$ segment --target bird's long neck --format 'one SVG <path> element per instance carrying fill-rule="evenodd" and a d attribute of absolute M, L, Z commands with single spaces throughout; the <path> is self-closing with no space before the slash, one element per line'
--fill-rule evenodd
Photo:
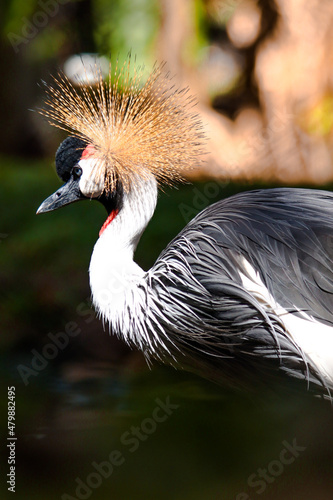
<path fill-rule="evenodd" d="M 134 182 L 131 190 L 123 195 L 122 205 L 117 215 L 101 234 L 95 245 L 91 259 L 89 272 L 93 303 L 98 313 L 120 334 L 126 335 L 123 323 L 127 321 L 126 316 L 126 309 L 131 306 L 130 302 L 135 302 L 138 285 L 143 278 L 144 272 L 133 260 L 134 252 L 141 236 L 155 210 L 157 198 L 157 182 L 152 176 L 149 180 Z"/>

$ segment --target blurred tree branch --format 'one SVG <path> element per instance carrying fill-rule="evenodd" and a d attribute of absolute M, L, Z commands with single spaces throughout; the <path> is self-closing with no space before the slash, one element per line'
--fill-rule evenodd
<path fill-rule="evenodd" d="M 333 81 L 331 45 L 332 39 L 333 4 L 331 0 L 156 0 L 63 0 L 49 0 L 54 7 L 45 7 L 43 0 L 14 0 L 1 5 L 1 19 L 0 62 L 3 69 L 0 91 L 2 120 L 5 125 L 0 141 L 0 149 L 6 153 L 39 154 L 48 147 L 50 139 L 28 110 L 38 104 L 38 81 L 61 67 L 68 57 L 75 53 L 97 52 L 123 60 L 131 50 L 139 66 L 143 63 L 150 68 L 155 60 L 165 61 L 178 86 L 189 86 L 190 92 L 198 97 L 198 110 L 204 122 L 210 152 L 206 167 L 196 175 L 238 179 L 255 179 L 294 183 L 298 182 L 324 183 L 333 179 Z"/>
<path fill-rule="evenodd" d="M 195 21 L 194 2 L 190 0 L 161 0 L 162 18 L 159 42 L 159 57 L 168 62 L 168 66 L 181 85 L 189 85 L 191 91 L 199 97 L 199 111 L 206 125 L 210 154 L 205 174 L 221 177 L 274 180 L 285 182 L 304 182 L 323 183 L 333 179 L 331 128 L 326 135 L 309 133 L 306 120 L 311 120 L 313 106 L 322 104 L 327 92 L 331 94 L 332 67 L 329 48 L 332 35 L 330 28 L 333 18 L 333 5 L 328 2 L 302 0 L 296 4 L 287 0 L 267 1 L 206 0 L 205 4 L 207 13 L 211 7 L 229 13 L 229 19 L 220 25 L 220 36 L 213 42 L 224 49 L 236 50 L 227 34 L 229 21 L 237 16 L 241 19 L 241 11 L 252 7 L 260 10 L 260 28 L 253 43 L 237 51 L 243 56 L 242 78 L 232 91 L 215 99 L 219 113 L 211 107 L 209 92 L 209 77 L 206 73 L 208 65 L 196 64 L 189 60 L 187 48 L 195 34 Z M 234 101 L 231 117 L 229 99 Z"/>

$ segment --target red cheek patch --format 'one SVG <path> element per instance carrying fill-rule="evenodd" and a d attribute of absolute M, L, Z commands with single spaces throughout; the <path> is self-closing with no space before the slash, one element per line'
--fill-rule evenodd
<path fill-rule="evenodd" d="M 93 145 L 92 144 L 88 144 L 86 148 L 83 151 L 81 157 L 81 159 L 87 159 L 95 155 L 95 149 Z"/>

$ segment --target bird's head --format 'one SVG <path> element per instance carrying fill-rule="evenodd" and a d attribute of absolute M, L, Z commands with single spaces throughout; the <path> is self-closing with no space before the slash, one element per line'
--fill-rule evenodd
<path fill-rule="evenodd" d="M 193 111 L 194 100 L 187 93 L 187 89 L 176 89 L 169 76 L 163 73 L 163 66 L 155 68 L 143 85 L 141 72 L 134 71 L 134 76 L 130 77 L 129 61 L 121 69 L 110 70 L 108 80 L 104 81 L 100 73 L 96 68 L 96 86 L 84 81 L 75 86 L 63 75 L 56 76 L 52 85 L 46 85 L 46 95 L 45 108 L 39 111 L 48 119 L 50 124 L 67 131 L 71 134 L 60 146 L 56 154 L 56 167 L 58 175 L 66 183 L 42 203 L 37 213 L 48 212 L 78 200 L 95 199 L 103 203 L 109 213 L 113 210 L 121 208 L 123 193 L 129 193 L 139 182 L 141 186 L 150 182 L 152 177 L 159 183 L 171 183 L 182 178 L 183 173 L 197 164 L 202 153 L 203 134 L 200 119 Z"/>
<path fill-rule="evenodd" d="M 38 214 L 48 212 L 77 201 L 88 199 L 95 199 L 101 202 L 105 207 L 109 215 L 114 209 L 119 211 L 122 199 L 122 187 L 119 181 L 115 184 L 114 189 L 105 191 L 105 179 L 100 173 L 98 167 L 98 155 L 96 155 L 94 146 L 79 138 L 70 136 L 63 141 L 57 150 L 55 160 L 57 173 L 59 177 L 64 183 L 59 189 L 45 200 L 40 206 L 37 211 Z"/>

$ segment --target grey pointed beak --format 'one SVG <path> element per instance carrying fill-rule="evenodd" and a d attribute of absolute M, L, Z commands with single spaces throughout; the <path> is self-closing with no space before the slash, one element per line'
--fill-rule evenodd
<path fill-rule="evenodd" d="M 61 207 L 72 203 L 86 198 L 81 192 L 79 188 L 79 184 L 77 180 L 71 177 L 68 182 L 61 187 L 54 193 L 42 202 L 36 213 L 37 214 L 49 212 L 57 209 Z"/>

